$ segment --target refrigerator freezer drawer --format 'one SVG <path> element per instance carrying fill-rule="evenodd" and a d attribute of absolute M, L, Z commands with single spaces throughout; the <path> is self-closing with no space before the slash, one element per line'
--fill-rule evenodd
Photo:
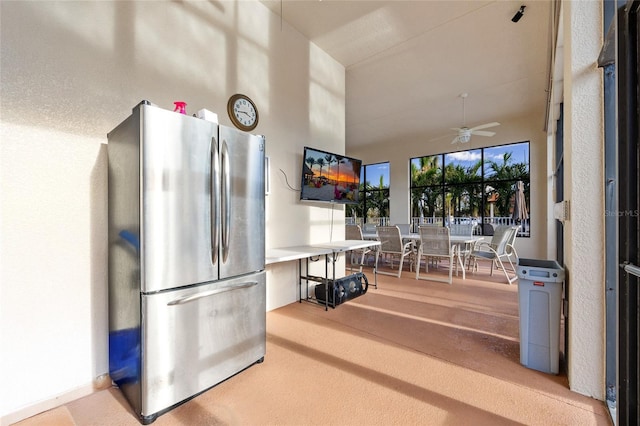
<path fill-rule="evenodd" d="M 266 350 L 266 287 L 265 272 L 239 278 L 205 284 L 195 287 L 151 295 L 144 295 L 142 301 L 143 318 L 142 337 L 143 342 L 142 365 L 142 417 L 153 415 L 215 385 L 263 358 Z"/>

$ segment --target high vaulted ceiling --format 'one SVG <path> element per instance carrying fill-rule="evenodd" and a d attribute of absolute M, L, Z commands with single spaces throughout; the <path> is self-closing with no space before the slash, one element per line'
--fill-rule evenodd
<path fill-rule="evenodd" d="M 546 0 L 450 1 L 282 0 L 261 0 L 275 13 L 346 67 L 346 138 L 347 148 L 384 142 L 420 139 L 426 141 L 441 137 L 454 138 L 455 132 L 449 129 L 463 125 L 462 93 L 468 93 L 465 106 L 466 125 L 470 127 L 494 121 L 503 122 L 526 116 L 540 121 L 540 129 L 544 127 L 549 75 L 552 3 Z M 521 5 L 525 5 L 524 15 L 516 24 L 511 20 Z M 500 126 L 489 130 L 499 132 Z"/>

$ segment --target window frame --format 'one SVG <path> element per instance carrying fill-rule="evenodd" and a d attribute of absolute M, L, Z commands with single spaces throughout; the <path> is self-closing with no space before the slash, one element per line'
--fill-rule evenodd
<path fill-rule="evenodd" d="M 365 221 L 369 222 L 369 218 L 388 218 L 390 211 L 390 161 L 367 164 L 363 164 L 361 169 L 360 186 L 360 201 L 355 208 L 357 216 L 363 217 Z M 367 171 L 375 167 L 386 166 L 386 186 L 375 186 L 368 182 L 367 175 Z M 376 173 L 376 177 L 384 177 L 384 174 Z M 378 208 L 378 214 L 375 216 L 374 209 Z"/>
<path fill-rule="evenodd" d="M 510 218 L 513 202 L 513 188 L 518 179 L 524 182 L 527 206 L 530 210 L 531 159 L 530 140 L 484 147 L 475 147 L 462 150 L 439 153 L 409 158 L 409 209 L 412 220 L 423 221 L 446 224 L 450 221 L 460 221 L 467 217 L 479 224 L 491 223 L 495 226 L 501 224 L 509 224 L 513 222 Z M 522 149 L 527 155 L 520 163 L 509 149 L 509 146 L 527 145 Z M 521 227 L 518 237 L 531 237 L 530 218 L 520 223 Z M 490 193 L 499 195 L 492 196 L 494 207 L 509 214 L 500 216 L 491 215 L 491 207 L 488 201 Z M 432 200 L 425 209 L 424 202 L 428 197 L 417 199 L 418 193 L 423 194 L 427 191 L 442 201 Z M 417 173 L 431 173 L 432 178 L 424 179 L 426 184 L 416 185 Z M 502 152 L 502 163 L 490 160 L 491 151 Z M 439 171 L 429 171 L 435 168 L 433 164 L 438 164 Z M 463 163 L 470 164 L 465 171 Z M 477 232 L 483 234 L 482 225 Z M 460 156 L 465 160 L 455 160 Z M 460 214 L 463 210 L 467 214 Z"/>

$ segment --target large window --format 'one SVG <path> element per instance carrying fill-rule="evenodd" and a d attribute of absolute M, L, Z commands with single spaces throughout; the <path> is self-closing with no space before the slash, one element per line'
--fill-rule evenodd
<path fill-rule="evenodd" d="M 362 217 L 368 222 L 377 223 L 381 218 L 389 218 L 389 162 L 366 165 L 362 166 L 360 183 L 361 181 L 360 191 L 361 197 L 360 202 L 357 206 L 355 211 L 358 217 Z"/>
<path fill-rule="evenodd" d="M 519 236 L 530 236 L 529 219 L 514 219 L 514 210 L 517 181 L 523 181 L 526 206 L 530 208 L 529 199 L 530 177 L 529 162 L 529 142 L 520 143 L 413 158 L 410 161 L 411 216 L 414 223 L 465 223 L 470 222 L 478 224 L 478 233 L 489 233 L 489 229 L 498 225 L 506 225 L 517 224 L 521 226 Z"/>

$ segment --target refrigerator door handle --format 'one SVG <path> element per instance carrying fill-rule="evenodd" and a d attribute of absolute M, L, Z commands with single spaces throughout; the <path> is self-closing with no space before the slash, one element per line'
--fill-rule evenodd
<path fill-rule="evenodd" d="M 217 217 L 216 195 L 220 193 L 220 162 L 217 142 L 215 137 L 212 137 L 211 142 L 211 177 L 210 210 L 211 244 L 211 260 L 213 265 L 217 264 L 219 249 L 219 229 Z"/>
<path fill-rule="evenodd" d="M 181 305 L 207 297 L 231 291 L 252 287 L 258 285 L 257 280 L 252 282 L 240 283 L 225 287 L 208 291 L 202 292 L 176 299 L 167 303 L 167 306 Z"/>
<path fill-rule="evenodd" d="M 231 201 L 229 198 L 231 193 L 230 164 L 228 148 L 226 141 L 223 140 L 221 144 L 222 179 L 222 195 L 221 199 L 222 207 L 221 215 L 222 231 L 222 262 L 226 264 L 229 254 L 229 249 L 231 212 Z"/>

